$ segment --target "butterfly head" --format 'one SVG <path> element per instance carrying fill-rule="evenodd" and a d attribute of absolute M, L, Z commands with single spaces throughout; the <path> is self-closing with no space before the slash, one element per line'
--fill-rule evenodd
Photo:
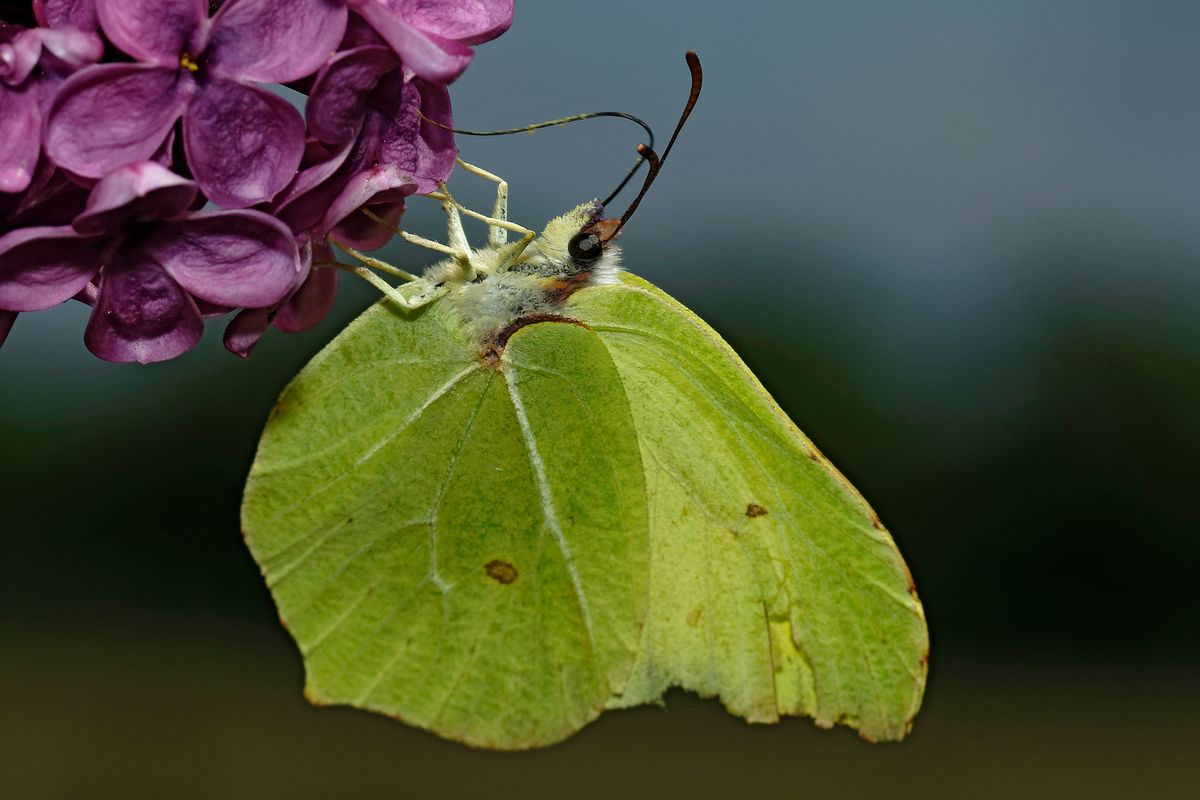
<path fill-rule="evenodd" d="M 589 284 L 614 283 L 620 268 L 620 249 L 611 235 L 619 220 L 603 218 L 603 205 L 595 200 L 581 205 L 550 221 L 518 262 L 511 267 L 513 271 L 539 276 L 556 283 L 565 283 L 576 288 Z"/>

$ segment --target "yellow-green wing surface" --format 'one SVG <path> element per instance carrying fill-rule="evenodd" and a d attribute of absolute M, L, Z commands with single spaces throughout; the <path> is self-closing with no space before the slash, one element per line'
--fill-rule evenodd
<path fill-rule="evenodd" d="M 870 740 L 900 739 L 906 732 L 923 696 L 929 640 L 922 609 L 906 566 L 888 533 L 864 500 L 784 414 L 728 345 L 698 317 L 646 281 L 626 274 L 621 285 L 584 290 L 571 299 L 566 313 L 587 323 L 604 342 L 620 374 L 639 439 L 650 515 L 651 553 L 649 610 L 634 674 L 609 705 L 621 707 L 656 701 L 671 685 L 720 698 L 730 711 L 754 722 L 771 722 L 783 715 L 809 715 L 820 725 L 849 724 Z"/>
<path fill-rule="evenodd" d="M 284 391 L 266 427 L 247 485 L 243 508 L 245 538 L 267 580 L 283 621 L 304 653 L 307 695 L 315 704 L 347 704 L 377 711 L 474 745 L 511 749 L 542 745 L 563 739 L 596 716 L 629 676 L 640 638 L 648 585 L 647 509 L 636 436 L 619 377 L 599 338 L 580 326 L 556 325 L 552 338 L 525 333 L 512 343 L 501 370 L 483 367 L 461 342 L 457 324 L 439 304 L 410 316 L 381 303 L 365 312 L 310 363 Z"/>
<path fill-rule="evenodd" d="M 524 327 L 513 334 L 498 364 L 486 365 L 466 344 L 449 303 L 408 314 L 381 303 L 363 314 L 311 362 L 284 392 L 265 430 L 248 483 L 243 510 L 245 536 L 305 661 L 309 699 L 379 711 L 470 744 L 512 749 L 548 744 L 568 736 L 606 708 L 657 702 L 672 685 L 721 698 L 729 710 L 755 722 L 804 713 L 823 725 L 849 723 L 871 740 L 901 738 L 920 704 L 929 645 L 922 612 L 899 552 L 865 502 L 784 415 L 729 347 L 697 317 L 648 283 L 625 275 L 621 284 L 583 289 L 563 312 L 588 326 L 549 321 Z"/>

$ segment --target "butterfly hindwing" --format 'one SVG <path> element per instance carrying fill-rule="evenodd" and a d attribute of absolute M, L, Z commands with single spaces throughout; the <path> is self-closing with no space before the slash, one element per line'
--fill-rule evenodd
<path fill-rule="evenodd" d="M 615 707 L 656 701 L 667 688 L 677 685 L 722 700 L 731 711 L 753 721 L 773 721 L 782 715 L 807 714 L 823 725 L 849 723 L 870 740 L 901 739 L 919 705 L 924 686 L 928 641 L 922 608 L 898 549 L 866 502 L 783 413 L 740 359 L 708 325 L 661 291 L 635 276 L 624 275 L 620 285 L 586 290 L 573 297 L 566 312 L 588 324 L 604 342 L 620 372 L 639 438 L 651 514 L 651 600 L 637 665 L 625 691 L 612 699 Z"/>

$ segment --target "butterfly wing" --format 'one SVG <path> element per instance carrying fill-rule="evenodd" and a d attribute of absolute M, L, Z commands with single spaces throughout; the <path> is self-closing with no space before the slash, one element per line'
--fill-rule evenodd
<path fill-rule="evenodd" d="M 667 688 L 678 685 L 706 696 L 719 696 L 730 711 L 755 722 L 771 722 L 783 715 L 809 715 L 820 725 L 849 724 L 870 740 L 901 739 L 919 706 L 925 684 L 928 638 L 923 612 L 907 569 L 893 541 L 867 503 L 788 418 L 731 348 L 697 316 L 643 279 L 624 274 L 621 284 L 582 291 L 573 297 L 566 312 L 588 324 L 604 342 L 621 377 L 639 440 L 650 512 L 651 550 L 649 610 L 634 675 L 609 704 L 617 708 L 657 701 Z"/>
<path fill-rule="evenodd" d="M 377 710 L 470 744 L 512 749 L 558 742 L 608 708 L 655 702 L 673 685 L 722 699 L 731 712 L 762 723 L 787 715 L 810 715 L 821 725 L 850 724 L 871 740 L 898 739 L 906 732 L 924 691 L 928 639 L 921 607 L 899 552 L 868 505 L 787 418 L 732 350 L 700 319 L 647 282 L 626 274 L 621 283 L 576 293 L 566 311 L 589 328 L 557 322 L 524 327 L 511 338 L 498 368 L 486 367 L 461 340 L 462 324 L 443 303 L 409 315 L 382 304 L 367 311 L 310 363 L 283 394 L 266 428 L 247 487 L 242 519 L 246 536 L 286 623 L 304 653 L 309 699 Z"/>
<path fill-rule="evenodd" d="M 633 424 L 615 367 L 599 338 L 579 326 L 555 324 L 555 336 L 516 336 L 500 370 L 487 368 L 465 347 L 446 303 L 437 303 L 420 313 L 404 314 L 383 303 L 366 311 L 313 360 L 284 391 L 268 422 L 246 487 L 242 528 L 284 620 L 304 655 L 307 697 L 317 704 L 346 704 L 378 711 L 470 744 L 510 749 L 558 742 L 600 713 L 631 672 L 645 610 L 648 560 L 646 496 Z"/>

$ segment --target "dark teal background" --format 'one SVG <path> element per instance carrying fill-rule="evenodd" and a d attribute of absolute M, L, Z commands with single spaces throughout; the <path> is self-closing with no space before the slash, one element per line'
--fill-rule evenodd
<path fill-rule="evenodd" d="M 627 266 L 683 300 L 729 338 L 789 412 L 874 504 L 902 547 L 927 608 L 933 640 L 930 688 L 912 737 L 902 745 L 868 746 L 847 731 L 817 732 L 806 719 L 753 728 L 681 693 L 658 708 L 609 714 L 560 747 L 516 757 L 474 752 L 366 713 L 308 707 L 301 697 L 301 665 L 237 532 L 240 491 L 264 417 L 286 380 L 375 295 L 348 283 L 331 320 L 307 335 L 271 334 L 247 363 L 222 352 L 217 324 L 199 349 L 174 362 L 145 368 L 99 363 L 81 345 L 86 309 L 76 305 L 21 317 L 0 354 L 0 797 L 92 797 L 677 796 L 864 796 L 922 797 L 1191 795 L 1197 790 L 1198 614 L 1200 407 L 1200 7 L 1190 2 L 521 2 L 508 35 L 479 49 L 476 63 L 451 90 L 460 126 L 501 128 L 586 110 L 621 109 L 647 118 L 666 139 L 688 89 L 682 51 L 696 48 L 707 72 L 703 98 L 661 178 L 622 238 Z M 630 162 L 641 132 L 624 122 L 603 120 L 508 139 L 460 140 L 463 156 L 511 180 L 513 219 L 534 227 L 577 202 L 606 194 Z M 415 197 L 405 226 L 441 238 L 436 204 Z M 488 207 L 488 187 L 460 174 L 451 185 L 471 206 Z M 387 255 L 410 269 L 430 259 L 408 245 Z"/>

